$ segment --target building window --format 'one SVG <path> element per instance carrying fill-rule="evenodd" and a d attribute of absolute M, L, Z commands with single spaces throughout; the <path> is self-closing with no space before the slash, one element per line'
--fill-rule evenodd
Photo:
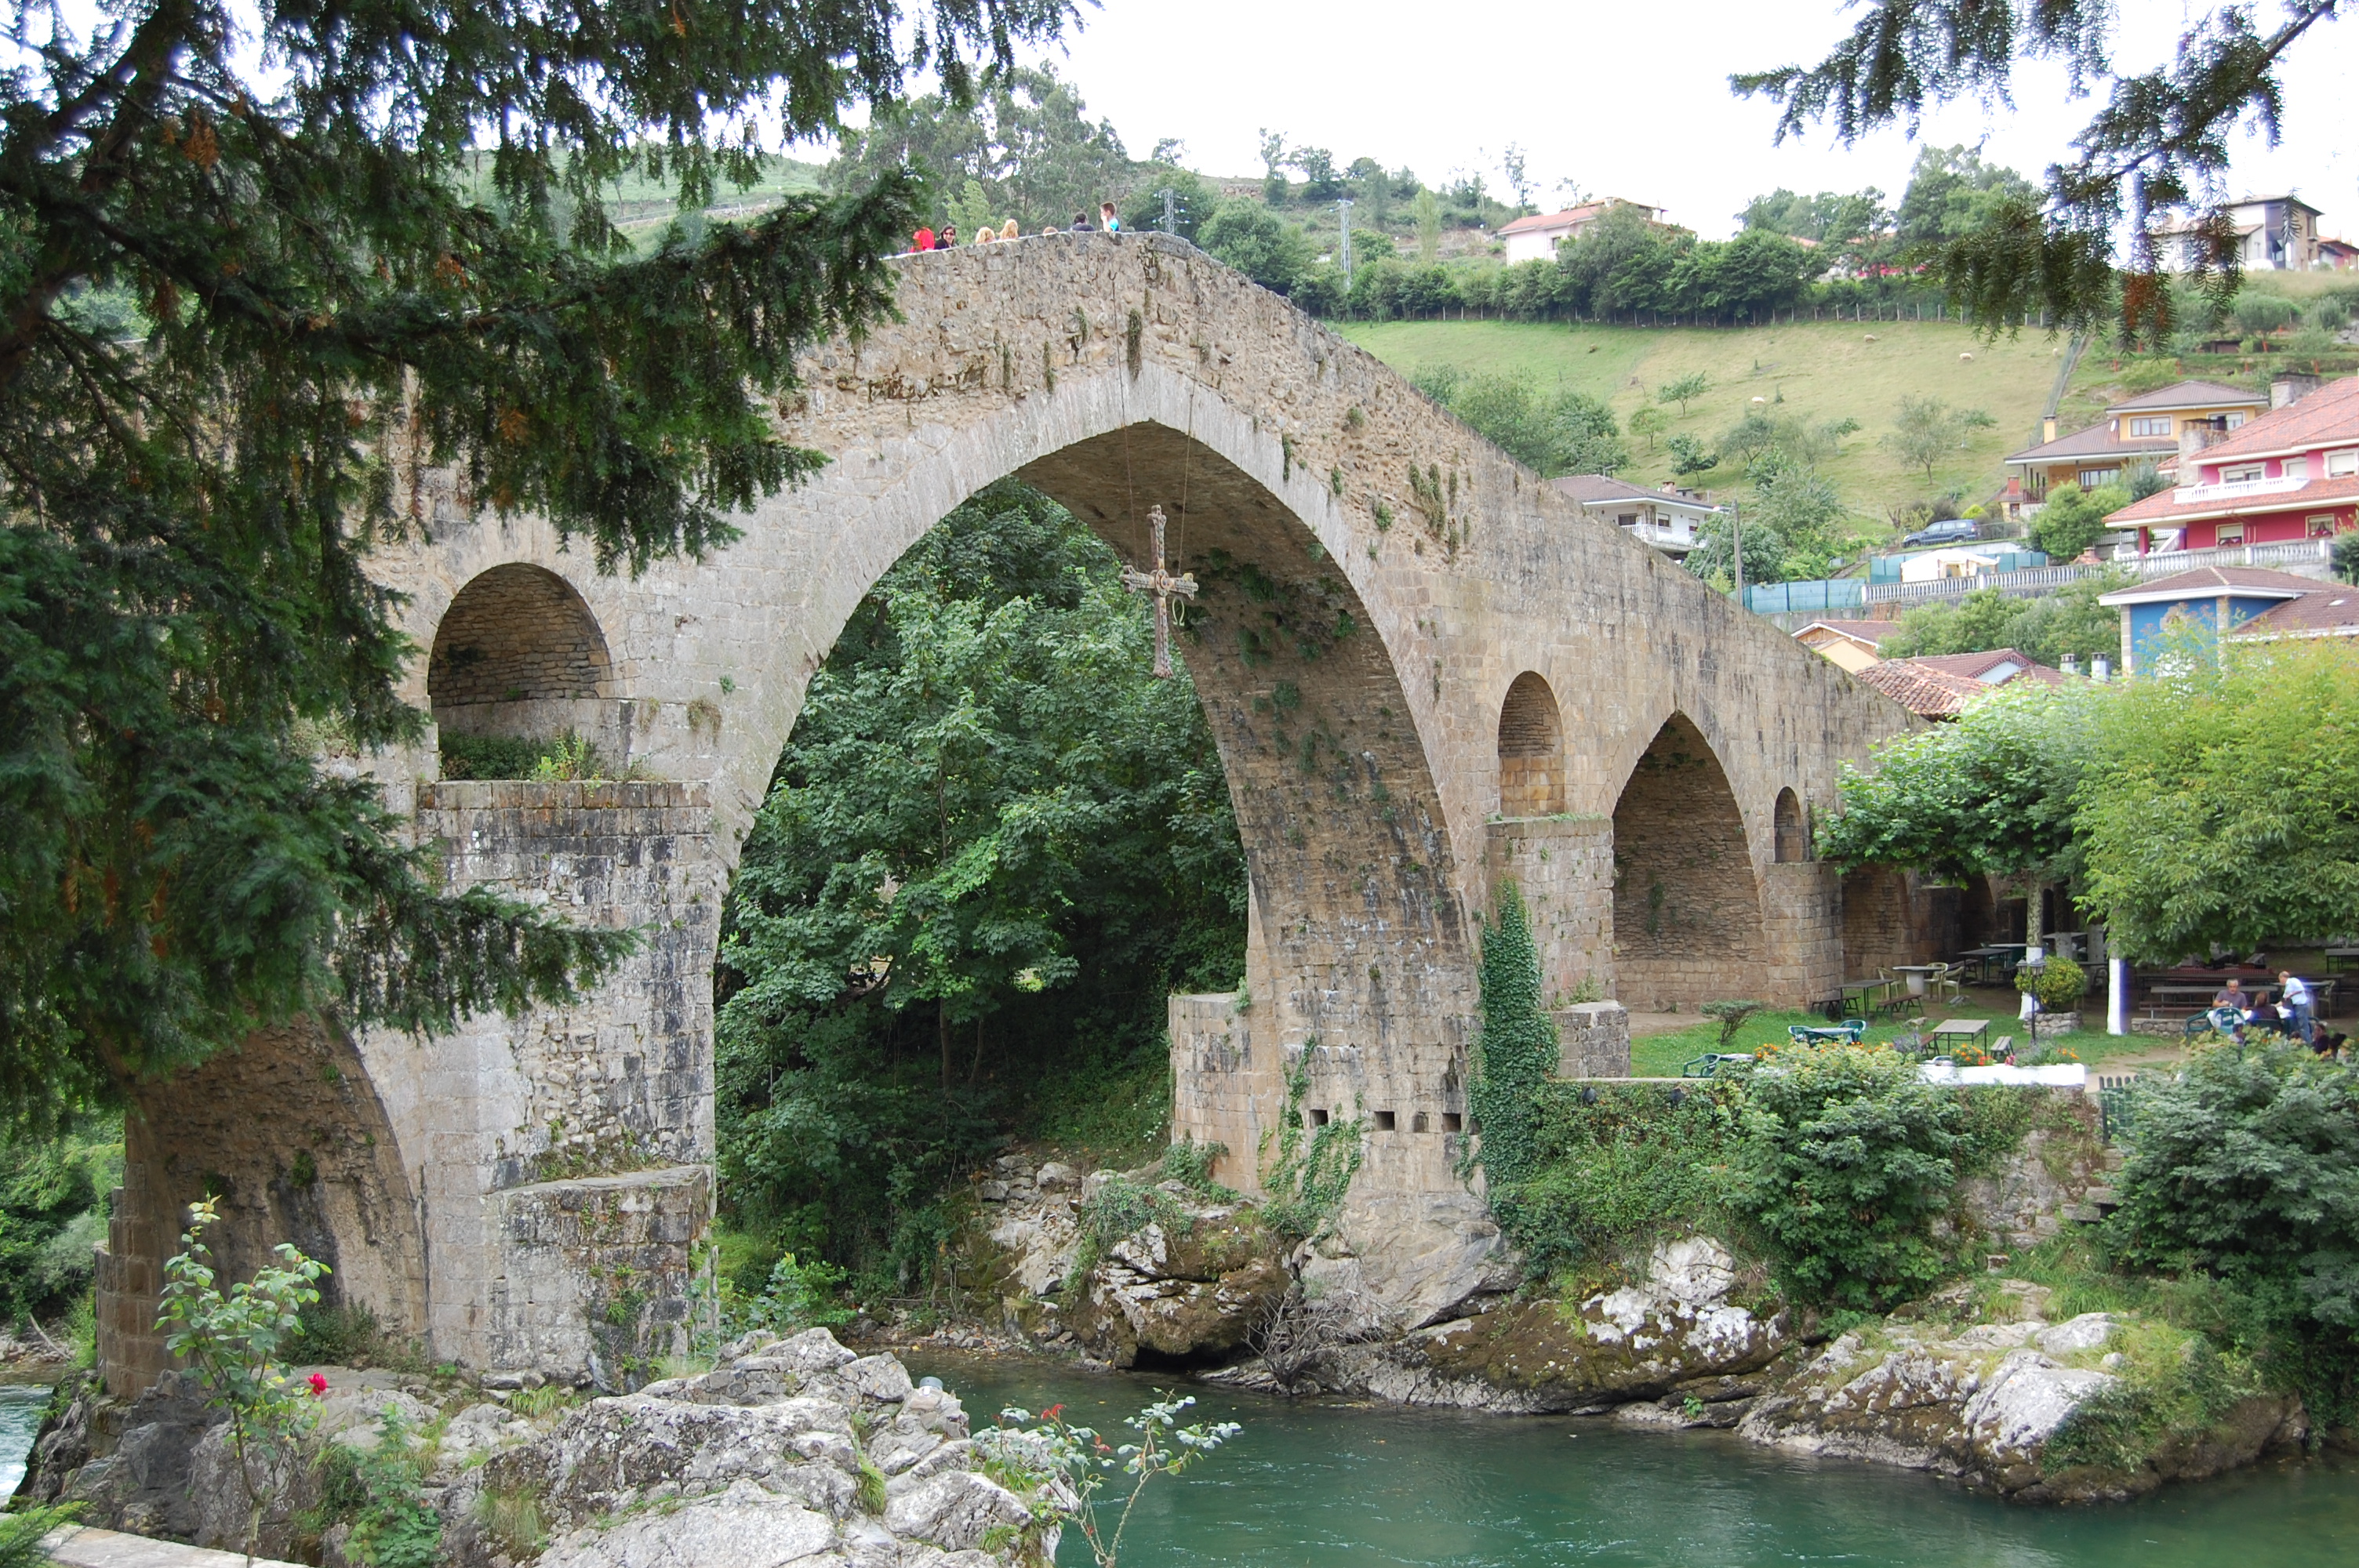
<path fill-rule="evenodd" d="M 2219 482 L 2225 483 L 2247 482 L 2261 480 L 2264 476 L 2263 465 L 2255 463 L 2245 465 L 2225 466 L 2221 469 Z"/>
<path fill-rule="evenodd" d="M 2133 417 L 2129 422 L 2128 433 L 2133 437 L 2166 437 L 2171 434 L 2171 417 L 2166 415 Z"/>
<path fill-rule="evenodd" d="M 2116 468 L 2083 469 L 2078 471 L 2078 482 L 2083 491 L 2092 490 L 2113 483 L 2119 479 L 2121 470 Z"/>
<path fill-rule="evenodd" d="M 2224 427 L 2229 430 L 2239 428 L 2247 419 L 2249 416 L 2244 412 L 2231 412 L 2224 416 Z"/>
<path fill-rule="evenodd" d="M 2326 453 L 2324 460 L 2324 472 L 2329 477 L 2343 477 L 2359 474 L 2359 448 Z"/>
<path fill-rule="evenodd" d="M 2306 532 L 2310 537 L 2331 537 L 2336 531 L 2336 516 L 2332 513 L 2310 515 L 2306 520 Z"/>
<path fill-rule="evenodd" d="M 1397 1113 L 1390 1110 L 1379 1110 L 1373 1113 L 1375 1130 L 1386 1131 L 1397 1130 Z"/>
<path fill-rule="evenodd" d="M 1617 525 L 1625 528 L 1634 528 L 1639 521 L 1638 514 L 1617 514 L 1615 520 Z"/>
<path fill-rule="evenodd" d="M 2281 478 L 2305 481 L 2309 479 L 2309 462 L 2307 457 L 2297 457 L 2284 460 L 2281 464 Z"/>
<path fill-rule="evenodd" d="M 2219 546 L 2240 546 L 2245 543 L 2245 529 L 2243 522 L 2234 523 L 2222 523 L 2216 526 L 2214 544 Z"/>

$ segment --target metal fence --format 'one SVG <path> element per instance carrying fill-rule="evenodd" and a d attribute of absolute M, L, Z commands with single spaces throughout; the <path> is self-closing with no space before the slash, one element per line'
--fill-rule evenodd
<path fill-rule="evenodd" d="M 2096 1078 L 2103 1139 L 2109 1143 L 2127 1141 L 2134 1131 L 2136 1105 L 2136 1075 L 2099 1075 Z"/>
<path fill-rule="evenodd" d="M 2158 553 L 2115 559 L 2104 565 L 2051 565 L 1912 583 L 1842 579 L 1747 586 L 1746 606 L 1757 614 L 1813 613 L 1889 604 L 1905 606 L 1955 601 L 1974 591 L 1990 588 L 2010 598 L 2038 597 L 2080 581 L 2116 573 L 2137 579 L 2160 578 L 2208 566 L 2257 566 L 2322 577 L 2331 562 L 2331 540 L 2310 540 Z"/>

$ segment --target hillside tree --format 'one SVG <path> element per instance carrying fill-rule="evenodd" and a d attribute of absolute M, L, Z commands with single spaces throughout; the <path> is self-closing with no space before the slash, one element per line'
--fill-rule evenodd
<path fill-rule="evenodd" d="M 1921 468 L 1930 481 L 1936 465 L 1964 447 L 1971 432 L 1995 425 L 1994 417 L 1981 409 L 1953 407 L 1938 398 L 1904 395 L 1896 414 L 1894 429 L 1884 438 L 1884 444 L 1909 467 Z"/>
<path fill-rule="evenodd" d="M 789 140 L 840 131 L 849 108 L 896 101 L 910 70 L 934 70 L 954 96 L 988 89 L 1071 18 L 1067 0 L 937 0 L 908 17 L 888 0 L 651 9 L 590 3 L 564 9 L 122 0 L 82 31 L 64 9 L 17 8 L 15 65 L 0 81 L 0 1108 L 31 1120 L 194 1063 L 259 1027 L 314 1010 L 419 1030 L 571 995 L 628 948 L 627 934 L 582 929 L 484 891 L 445 892 L 379 795 L 367 759 L 419 740 L 426 719 L 398 696 L 411 649 L 364 565 L 371 549 L 418 535 L 420 468 L 443 467 L 488 512 L 538 514 L 603 570 L 720 551 L 735 535 L 728 517 L 822 461 L 777 440 L 771 421 L 802 344 L 882 318 L 916 192 L 902 170 L 840 198 L 805 198 L 635 254 L 602 199 L 627 173 L 669 184 L 687 211 L 765 167 L 756 124 Z"/>

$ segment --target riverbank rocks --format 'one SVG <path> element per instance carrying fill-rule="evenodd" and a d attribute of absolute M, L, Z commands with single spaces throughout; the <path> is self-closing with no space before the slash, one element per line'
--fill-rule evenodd
<path fill-rule="evenodd" d="M 1179 1206 L 1183 1200 L 1174 1197 L 1174 1211 L 1109 1245 L 1083 1284 L 1072 1325 L 1081 1345 L 1094 1357 L 1115 1367 L 1131 1367 L 1142 1358 L 1183 1363 L 1219 1362 L 1244 1349 L 1249 1335 L 1286 1294 L 1291 1281 L 1279 1257 L 1279 1246 L 1252 1209 L 1232 1205 Z"/>
<path fill-rule="evenodd" d="M 1012 1492 L 976 1470 L 965 1411 L 939 1386 L 917 1387 L 893 1355 L 858 1355 L 819 1328 L 791 1337 L 755 1335 L 727 1346 L 712 1371 L 662 1380 L 626 1397 L 506 1403 L 514 1391 L 407 1381 L 389 1374 L 333 1368 L 301 1445 L 253 1464 L 262 1495 L 258 1553 L 346 1568 L 350 1523 L 322 1519 L 322 1444 L 367 1449 L 397 1430 L 420 1458 L 419 1500 L 442 1519 L 442 1563 L 462 1568 L 990 1568 L 1016 1561 L 1016 1540 L 1034 1540 L 1053 1556 L 1057 1533 Z M 223 1421 L 185 1377 L 173 1372 L 127 1407 L 110 1406 L 94 1385 L 46 1434 L 26 1496 L 85 1503 L 84 1523 L 231 1550 L 245 1544 L 250 1505 Z"/>
<path fill-rule="evenodd" d="M 1423 1327 L 1395 1339 L 1345 1346 L 1329 1353 L 1314 1376 L 1323 1388 L 1408 1403 L 1449 1405 L 1506 1412 L 1598 1412 L 1704 1385 L 1719 1402 L 1759 1390 L 1746 1379 L 1768 1367 L 1792 1339 L 1784 1314 L 1757 1314 L 1744 1298 L 1762 1282 L 1710 1238 L 1689 1238 L 1657 1246 L 1637 1282 L 1571 1303 L 1553 1297 L 1485 1298 L 1472 1314 Z"/>
<path fill-rule="evenodd" d="M 1081 1173 L 1056 1161 L 1036 1166 L 1008 1155 L 973 1184 L 978 1204 L 961 1247 L 967 1275 L 995 1308 L 1000 1328 L 1031 1344 L 1073 1348 L 1109 1366 L 1128 1368 L 1141 1361 L 1201 1366 L 1244 1355 L 1248 1335 L 1290 1287 L 1281 1246 L 1248 1203 L 1212 1200 L 1153 1172 Z M 1103 1240 L 1091 1230 L 1091 1209 L 1116 1182 L 1127 1186 L 1149 1218 L 1129 1234 Z"/>
<path fill-rule="evenodd" d="M 1736 1426 L 1740 1437 L 1790 1452 L 1859 1459 L 1931 1472 L 2025 1501 L 2079 1502 L 2141 1496 L 2169 1480 L 2202 1478 L 2251 1462 L 2268 1447 L 2299 1443 L 2305 1431 L 2298 1401 L 2287 1396 L 2256 1393 L 2237 1400 L 2201 1433 L 2161 1441 L 2147 1453 L 2125 1456 L 2098 1444 L 2105 1462 L 2090 1462 L 2087 1445 L 2064 1441 L 2077 1418 L 2129 1407 L 2130 1387 L 2117 1372 L 2125 1357 L 2109 1348 L 2120 1327 L 2108 1314 L 2090 1313 L 2054 1325 L 2037 1318 L 1973 1326 L 1949 1335 L 1895 1318 L 1844 1335 L 1798 1361 L 1777 1388 L 1755 1402 Z"/>
<path fill-rule="evenodd" d="M 442 1508 L 451 1560 L 462 1568 L 503 1568 L 528 1557 L 538 1537 L 544 1568 L 983 1568 L 1007 1560 L 985 1546 L 1034 1527 L 1032 1512 L 1012 1493 L 976 1471 L 966 1414 L 955 1397 L 936 1388 L 917 1388 L 891 1355 L 855 1356 L 820 1328 L 789 1338 L 741 1340 L 713 1372 L 651 1384 L 633 1395 L 595 1400 L 455 1476 Z"/>

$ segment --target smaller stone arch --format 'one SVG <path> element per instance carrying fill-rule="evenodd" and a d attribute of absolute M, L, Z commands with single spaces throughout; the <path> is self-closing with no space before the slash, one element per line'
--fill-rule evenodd
<path fill-rule="evenodd" d="M 1797 863 L 1810 860 L 1809 839 L 1804 811 L 1796 792 L 1790 787 L 1784 787 L 1777 794 L 1773 811 L 1774 860 L 1779 863 Z"/>
<path fill-rule="evenodd" d="M 611 663 L 605 637 L 588 604 L 567 579 L 542 567 L 518 562 L 491 568 L 464 584 L 440 619 L 428 663 L 428 694 L 433 718 L 445 736 L 497 737 L 540 741 L 576 732 L 614 756 Z"/>
<path fill-rule="evenodd" d="M 1566 810 L 1561 717 L 1547 680 L 1527 670 L 1510 684 L 1502 706 L 1497 739 L 1500 790 L 1500 816 L 1512 818 L 1560 815 Z"/>

